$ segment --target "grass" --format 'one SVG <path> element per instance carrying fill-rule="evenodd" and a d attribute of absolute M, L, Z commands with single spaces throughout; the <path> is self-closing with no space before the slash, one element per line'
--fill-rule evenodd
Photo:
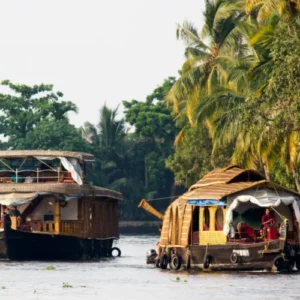
<path fill-rule="evenodd" d="M 53 270 L 57 269 L 53 266 L 51 265 L 49 266 L 48 266 L 44 269 L 47 270 Z"/>

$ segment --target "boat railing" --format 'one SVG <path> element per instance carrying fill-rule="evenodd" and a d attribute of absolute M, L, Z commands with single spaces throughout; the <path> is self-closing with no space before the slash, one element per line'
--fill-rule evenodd
<path fill-rule="evenodd" d="M 21 169 L 23 170 L 16 169 L 4 170 L 0 170 L 0 183 L 37 183 L 54 182 L 75 183 L 69 171 L 63 171 L 59 168 L 55 169 L 43 169 L 37 168 L 35 169 Z"/>
<path fill-rule="evenodd" d="M 55 223 L 52 221 L 32 221 L 28 222 L 28 228 L 22 228 L 22 224 L 21 226 L 21 230 L 36 232 L 49 233 L 55 233 Z M 23 225 L 26 226 L 27 224 Z"/>
<path fill-rule="evenodd" d="M 83 227 L 82 226 L 82 221 L 77 220 L 75 221 L 67 220 L 69 221 L 61 221 L 60 224 L 60 234 L 65 235 L 74 235 L 79 236 L 81 233 Z"/>
<path fill-rule="evenodd" d="M 76 236 L 80 235 L 82 227 L 82 221 L 74 220 L 62 221 L 60 222 L 59 231 L 55 231 L 55 222 L 53 221 L 33 221 L 27 222 L 24 224 L 17 224 L 17 220 L 15 217 L 11 217 L 12 225 L 12 229 L 17 229 L 22 231 L 26 231 L 38 233 L 63 234 L 61 235 L 76 235 Z"/>
<path fill-rule="evenodd" d="M 40 220 L 31 221 L 24 223 L 20 221 L 22 220 L 18 217 L 12 216 L 10 216 L 11 223 L 11 227 L 12 229 L 17 230 L 29 232 L 33 232 L 50 233 L 55 233 L 55 223 L 52 221 L 38 221 Z"/>

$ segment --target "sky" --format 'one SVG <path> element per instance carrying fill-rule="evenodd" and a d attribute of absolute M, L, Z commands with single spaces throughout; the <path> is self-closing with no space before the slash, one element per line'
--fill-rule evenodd
<path fill-rule="evenodd" d="M 70 114 L 70 120 L 75 126 L 80 126 L 86 121 L 96 124 L 99 118 L 99 109 L 105 103 L 112 109 L 119 105 L 122 112 L 121 100 L 144 100 L 146 95 L 150 94 L 167 76 L 176 76 L 184 60 L 184 44 L 176 39 L 176 24 L 181 23 L 185 20 L 192 21 L 200 30 L 204 0 L 25 0 L 0 1 L 1 16 L 0 21 L 1 34 L 0 39 L 0 81 L 8 79 L 14 83 L 31 84 L 45 83 L 54 85 L 54 89 L 64 93 L 64 100 L 69 100 L 75 103 L 79 109 L 78 115 Z"/>

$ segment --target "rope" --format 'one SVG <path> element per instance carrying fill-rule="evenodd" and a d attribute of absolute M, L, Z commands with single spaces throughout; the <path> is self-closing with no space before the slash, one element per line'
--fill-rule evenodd
<path fill-rule="evenodd" d="M 25 157 L 25 158 L 20 166 L 18 171 L 20 171 L 23 165 L 27 159 L 27 157 Z"/>
<path fill-rule="evenodd" d="M 47 166 L 51 169 L 56 172 L 57 170 L 49 165 L 48 164 L 37 157 L 34 157 L 43 164 Z"/>
<path fill-rule="evenodd" d="M 287 218 L 282 215 L 273 207 L 272 206 L 272 210 L 276 211 L 274 212 L 277 213 L 280 218 L 281 218 L 284 222 Z"/>
<path fill-rule="evenodd" d="M 178 198 L 182 195 L 178 195 L 177 196 L 173 196 L 158 198 L 150 199 L 148 200 L 147 198 L 147 202 L 160 200 L 165 199 Z"/>

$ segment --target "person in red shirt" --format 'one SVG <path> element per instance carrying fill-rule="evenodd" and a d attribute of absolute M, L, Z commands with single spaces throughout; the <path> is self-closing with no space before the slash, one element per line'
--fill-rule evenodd
<path fill-rule="evenodd" d="M 265 211 L 265 214 L 263 216 L 261 221 L 263 229 L 263 237 L 266 238 L 267 236 L 267 231 L 269 227 L 275 224 L 276 220 L 274 215 L 270 213 L 272 212 L 271 211 L 268 207 Z"/>
<path fill-rule="evenodd" d="M 237 226 L 238 231 L 241 239 L 244 238 L 250 239 L 254 239 L 255 235 L 254 229 L 249 225 L 242 221 Z"/>

